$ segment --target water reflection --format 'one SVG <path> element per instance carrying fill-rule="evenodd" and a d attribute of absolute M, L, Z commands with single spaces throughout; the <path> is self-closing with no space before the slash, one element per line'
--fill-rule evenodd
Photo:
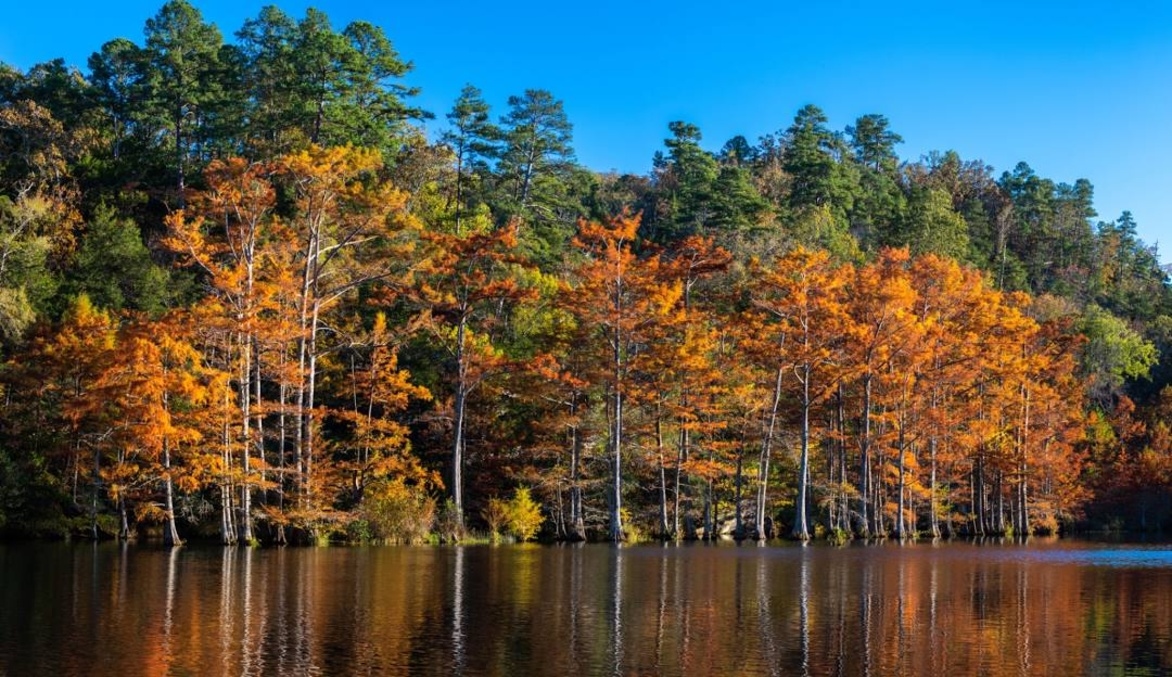
<path fill-rule="evenodd" d="M 623 654 L 623 573 L 622 569 L 623 561 L 623 545 L 614 545 L 614 555 L 611 560 L 611 584 L 610 589 L 612 601 L 612 626 L 611 630 L 612 644 L 612 658 L 611 673 L 617 676 L 622 676 L 624 667 Z"/>
<path fill-rule="evenodd" d="M 464 576 L 466 548 L 455 548 L 454 559 L 455 563 L 453 568 L 452 637 L 453 663 L 456 672 L 462 674 L 465 667 L 465 639 L 464 616 Z"/>
<path fill-rule="evenodd" d="M 803 543 L 799 546 L 802 550 L 799 572 L 800 585 L 799 590 L 799 619 L 801 654 L 801 671 L 803 675 L 808 675 L 810 671 L 810 642 L 809 611 L 810 575 L 809 568 L 808 545 Z"/>
<path fill-rule="evenodd" d="M 700 674 L 792 675 L 983 674 L 1164 674 L 1172 670 L 1172 565 L 1168 549 L 1106 547 L 1046 541 L 1026 547 L 1013 543 L 827 547 L 709 545 L 416 548 L 247 549 L 43 545 L 0 545 L 0 674 L 475 674 L 479 675 Z"/>

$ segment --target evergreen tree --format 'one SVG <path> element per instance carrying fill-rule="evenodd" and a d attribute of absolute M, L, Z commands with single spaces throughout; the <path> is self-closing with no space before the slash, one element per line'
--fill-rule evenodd
<path fill-rule="evenodd" d="M 492 200 L 498 223 L 518 218 L 522 221 L 520 240 L 522 249 L 528 251 L 541 263 L 548 264 L 558 259 L 572 233 L 573 225 L 582 211 L 581 205 L 576 203 L 569 184 L 575 165 L 575 157 L 572 145 L 572 126 L 566 115 L 563 103 L 546 90 L 530 89 L 520 96 L 511 96 L 508 100 L 509 110 L 500 120 L 502 142 L 496 169 L 496 183 Z"/>
<path fill-rule="evenodd" d="M 826 128 L 827 119 L 824 113 L 815 105 L 807 105 L 798 112 L 792 124 L 785 134 L 786 143 L 782 152 L 782 167 L 790 179 L 788 205 L 797 226 L 796 231 L 800 237 L 815 237 L 813 241 L 804 241 L 801 243 L 826 247 L 843 242 L 850 237 L 848 229 L 848 214 L 853 207 L 858 189 L 858 178 L 852 167 L 843 161 L 846 151 L 844 143 Z"/>
<path fill-rule="evenodd" d="M 256 18 L 246 20 L 236 34 L 237 44 L 246 64 L 242 83 L 247 105 L 248 125 L 244 141 L 252 154 L 266 160 L 294 149 L 308 141 L 304 135 L 297 133 L 297 117 L 294 105 L 298 78 L 295 48 L 298 27 L 296 22 L 275 6 L 265 6 Z"/>
<path fill-rule="evenodd" d="M 701 133 L 696 125 L 676 120 L 668 125 L 672 137 L 665 140 L 667 155 L 658 154 L 655 161 L 654 178 L 658 196 L 653 223 L 648 224 L 653 237 L 660 242 L 670 242 L 704 232 L 712 215 L 712 199 L 719 168 L 716 159 L 700 147 Z"/>
<path fill-rule="evenodd" d="M 913 186 L 909 197 L 906 213 L 893 230 L 889 232 L 884 244 L 897 247 L 908 247 L 914 255 L 932 253 L 963 261 L 969 252 L 969 242 L 967 225 L 963 218 L 953 210 L 949 196 L 941 190 L 920 186 Z"/>
<path fill-rule="evenodd" d="M 188 176 L 194 162 L 203 158 L 203 150 L 210 141 L 203 124 L 221 102 L 220 64 L 221 34 L 214 24 L 205 23 L 199 10 L 184 0 L 171 0 L 146 22 L 144 56 L 145 78 L 150 96 L 146 110 L 168 134 L 171 158 L 167 164 L 174 177 L 178 203 L 182 204 Z"/>
<path fill-rule="evenodd" d="M 889 232 L 901 218 L 906 207 L 906 199 L 899 185 L 897 172 L 898 158 L 894 150 L 895 145 L 902 142 L 902 137 L 890 130 L 888 120 L 882 115 L 870 114 L 859 117 L 854 126 L 847 126 L 846 131 L 854 160 L 859 168 L 859 190 L 850 213 L 851 230 L 867 248 L 878 242 L 890 242 L 893 238 Z"/>
<path fill-rule="evenodd" d="M 462 234 L 462 221 L 466 211 L 474 209 L 478 200 L 483 200 L 483 184 L 490 170 L 489 164 L 499 153 L 498 143 L 502 133 L 490 120 L 490 110 L 479 89 L 471 85 L 466 85 L 447 116 L 450 127 L 440 139 L 451 148 L 456 161 L 454 207 L 456 235 Z"/>

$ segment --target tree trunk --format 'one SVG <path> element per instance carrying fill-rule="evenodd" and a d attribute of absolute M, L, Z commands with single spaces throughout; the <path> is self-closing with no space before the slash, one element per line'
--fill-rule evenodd
<path fill-rule="evenodd" d="M 582 443 L 580 431 L 575 425 L 571 430 L 571 478 L 570 501 L 570 522 L 569 539 L 573 541 L 580 541 L 585 540 L 585 531 L 583 514 L 581 482 L 580 473 L 581 449 Z"/>
<path fill-rule="evenodd" d="M 612 500 L 610 522 L 610 539 L 615 542 L 623 541 L 623 527 L 621 519 L 622 501 L 622 466 L 621 461 L 622 411 L 623 402 L 621 391 L 616 389 L 614 396 L 612 430 L 612 474 Z"/>
<path fill-rule="evenodd" d="M 682 467 L 688 458 L 690 443 L 690 434 L 686 426 L 681 424 L 679 434 L 679 444 L 674 472 L 673 521 L 673 534 L 678 538 L 681 532 L 681 497 L 683 485 L 682 479 L 683 475 Z M 686 393 L 681 396 L 681 406 L 687 408 L 687 399 Z"/>
<path fill-rule="evenodd" d="M 259 407 L 262 401 L 262 362 L 259 342 L 253 336 L 252 341 L 252 352 L 254 356 L 254 374 L 253 378 L 254 398 L 255 403 Z M 266 463 L 265 448 L 264 419 L 262 415 L 258 413 L 255 417 L 255 437 L 257 441 L 257 447 L 258 455 L 262 463 L 261 477 L 262 481 L 268 478 L 264 468 L 271 467 Z M 263 492 L 260 497 L 261 504 L 267 502 Z"/>
<path fill-rule="evenodd" d="M 307 505 L 313 507 L 313 500 L 314 446 L 314 410 L 316 403 L 316 367 L 318 354 L 316 341 L 319 318 L 319 306 L 315 301 L 311 321 L 309 339 L 308 383 L 304 416 L 305 489 L 307 497 Z"/>
<path fill-rule="evenodd" d="M 455 201 L 455 236 L 462 237 L 463 192 L 463 187 L 464 179 L 463 172 L 464 158 L 466 154 L 465 141 L 461 138 L 456 154 Z"/>
<path fill-rule="evenodd" d="M 123 496 L 120 495 L 117 502 L 119 515 L 120 525 L 118 537 L 120 541 L 127 541 L 130 537 L 130 530 L 129 526 L 126 502 Z"/>
<path fill-rule="evenodd" d="M 1023 384 L 1023 418 L 1021 438 L 1020 463 L 1018 470 L 1019 480 L 1019 504 L 1020 516 L 1017 528 L 1021 535 L 1029 535 L 1031 529 L 1028 513 L 1028 437 L 1030 422 L 1030 395 L 1028 387 Z"/>
<path fill-rule="evenodd" d="M 220 491 L 221 499 L 221 540 L 224 545 L 232 545 L 236 543 L 237 536 L 232 515 L 233 508 L 231 499 L 232 489 L 229 477 L 225 476 L 222 482 Z M 229 424 L 226 420 L 222 427 L 222 459 L 225 469 L 231 468 L 231 440 Z M 229 396 L 225 392 L 225 400 Z M 225 409 L 229 403 L 225 401 Z"/>
<path fill-rule="evenodd" d="M 242 352 L 241 378 L 240 389 L 242 437 L 242 480 L 240 490 L 239 540 L 248 545 L 254 541 L 251 517 L 251 488 L 249 476 L 251 469 L 250 447 L 251 443 L 251 394 L 252 360 L 252 339 L 243 334 L 240 338 L 240 348 Z"/>
<path fill-rule="evenodd" d="M 799 461 L 797 495 L 795 501 L 795 522 L 791 534 L 794 539 L 805 541 L 810 539 L 807 519 L 807 501 L 809 466 L 809 446 L 810 430 L 809 417 L 811 405 L 809 389 L 810 367 L 808 363 L 803 369 L 802 381 L 802 416 L 800 432 L 800 457 Z"/>
<path fill-rule="evenodd" d="M 623 402 L 622 381 L 623 375 L 622 342 L 621 330 L 615 326 L 612 341 L 612 366 L 614 382 L 612 387 L 613 417 L 611 422 L 612 479 L 612 494 L 609 538 L 615 542 L 620 542 L 624 539 L 621 513 L 622 507 L 622 464 Z M 616 292 L 615 299 L 615 317 L 622 317 L 621 296 Z"/>
<path fill-rule="evenodd" d="M 464 528 L 463 475 L 462 469 L 464 452 L 464 427 L 466 408 L 467 386 L 467 370 L 465 346 L 467 318 L 463 313 L 457 326 L 456 347 L 457 376 L 454 400 L 454 415 L 451 484 L 451 497 L 456 515 L 457 522 L 456 526 L 461 536 Z"/>
<path fill-rule="evenodd" d="M 735 515 L 734 536 L 738 541 L 744 539 L 744 527 L 742 513 L 743 494 L 742 490 L 743 486 L 743 470 L 744 450 L 743 439 L 738 446 L 738 450 L 735 475 Z"/>
<path fill-rule="evenodd" d="M 861 534 L 862 538 L 869 538 L 871 531 L 871 523 L 869 517 L 873 512 L 869 510 L 870 486 L 870 455 L 872 376 L 868 374 L 863 377 L 864 393 L 862 412 L 862 432 L 860 440 L 860 498 Z"/>
<path fill-rule="evenodd" d="M 182 103 L 178 102 L 174 120 L 175 130 L 175 151 L 177 167 L 177 194 L 178 205 L 181 209 L 186 206 L 185 197 L 185 154 L 182 142 L 183 131 L 182 120 Z"/>
<path fill-rule="evenodd" d="M 93 456 L 92 489 L 91 506 L 90 515 L 92 536 L 95 541 L 99 539 L 100 535 L 100 531 L 98 521 L 98 514 L 99 500 L 102 484 L 100 472 L 101 461 L 100 452 L 95 445 Z"/>
<path fill-rule="evenodd" d="M 715 513 L 714 499 L 713 482 L 709 479 L 706 483 L 704 506 L 703 516 L 704 520 L 703 536 L 704 540 L 711 540 L 715 539 L 715 522 L 714 511 Z"/>
<path fill-rule="evenodd" d="M 759 469 L 756 512 L 756 525 L 758 540 L 765 540 L 769 535 L 766 528 L 767 508 L 767 492 L 773 439 L 776 427 L 777 414 L 781 396 L 783 369 L 778 367 L 776 375 L 773 397 L 759 459 Z"/>
<path fill-rule="evenodd" d="M 847 459 L 845 399 L 843 395 L 843 389 L 841 382 L 836 393 L 836 414 L 839 437 L 836 443 L 839 453 L 840 507 L 840 528 L 845 532 L 851 532 L 849 495 L 847 489 L 847 471 L 848 463 Z"/>
<path fill-rule="evenodd" d="M 897 451 L 898 457 L 897 461 L 898 475 L 897 514 L 896 525 L 897 537 L 902 540 L 909 537 L 905 512 L 907 507 L 905 501 L 906 479 L 906 469 L 905 456 L 907 452 L 907 447 L 905 434 L 906 428 L 906 409 L 901 407 L 898 420 L 897 443 Z"/>
<path fill-rule="evenodd" d="M 902 428 L 901 426 L 899 447 L 897 451 L 899 455 L 898 464 L 898 515 L 896 525 L 897 535 L 901 540 L 910 537 L 905 513 L 907 506 L 905 501 L 906 479 L 905 453 Z"/>
<path fill-rule="evenodd" d="M 294 416 L 296 426 L 294 440 L 297 468 L 297 484 L 298 506 L 305 507 L 307 496 L 307 484 L 305 462 L 305 442 L 306 376 L 310 346 L 309 324 L 309 309 L 312 272 L 312 262 L 307 260 L 305 266 L 299 319 L 297 390 Z M 308 252 L 312 259 L 312 246 Z"/>
<path fill-rule="evenodd" d="M 996 528 L 996 533 L 1002 535 L 1006 533 L 1005 506 L 1004 485 L 1004 470 L 998 468 L 995 488 L 997 497 Z"/>
<path fill-rule="evenodd" d="M 169 443 L 164 438 L 163 447 L 164 481 L 164 498 L 167 517 L 163 533 L 163 541 L 165 546 L 172 547 L 180 545 L 181 541 L 178 533 L 175 515 L 173 482 L 171 474 L 171 460 Z M 163 400 L 166 402 L 166 395 Z"/>
<path fill-rule="evenodd" d="M 937 503 L 937 495 L 938 491 L 937 482 L 937 459 L 936 461 L 938 440 L 934 437 L 929 441 L 930 463 L 930 484 L 929 507 L 929 520 L 931 535 L 933 539 L 939 538 L 941 534 L 938 516 Z"/>
<path fill-rule="evenodd" d="M 985 494 L 983 464 L 983 455 L 979 452 L 974 466 L 972 484 L 976 535 L 983 536 L 986 532 L 985 527 L 986 515 L 984 498 Z"/>
<path fill-rule="evenodd" d="M 661 404 L 657 404 L 655 425 L 656 441 L 656 455 L 659 473 L 659 490 L 660 495 L 659 518 L 660 537 L 665 540 L 672 538 L 674 534 L 669 531 L 668 522 L 667 475 L 663 448 L 662 409 Z"/>

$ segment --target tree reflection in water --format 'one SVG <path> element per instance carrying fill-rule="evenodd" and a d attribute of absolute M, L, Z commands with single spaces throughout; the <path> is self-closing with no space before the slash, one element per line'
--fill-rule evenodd
<path fill-rule="evenodd" d="M 823 546 L 692 545 L 269 549 L 43 544 L 0 544 L 0 674 L 500 674 L 987 674 L 1172 673 L 1172 556 L 1162 548 L 1122 548 L 1053 541 L 1022 546 L 1010 543 Z"/>

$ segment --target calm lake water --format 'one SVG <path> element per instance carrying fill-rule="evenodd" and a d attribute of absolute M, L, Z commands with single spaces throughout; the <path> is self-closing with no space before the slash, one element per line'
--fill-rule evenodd
<path fill-rule="evenodd" d="M 418 547 L 239 549 L 190 547 L 169 551 L 149 546 L 41 544 L 0 544 L 0 675 L 418 674 L 551 675 L 1086 675 L 1172 673 L 1172 547 L 1124 546 L 1065 541 L 1031 541 L 1028 545 L 968 543 L 758 547 L 754 545 Z"/>

